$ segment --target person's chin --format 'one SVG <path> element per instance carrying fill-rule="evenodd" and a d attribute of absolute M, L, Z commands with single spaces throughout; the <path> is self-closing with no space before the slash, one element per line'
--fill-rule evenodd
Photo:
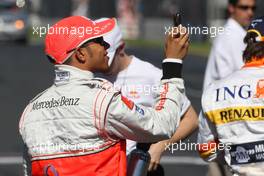
<path fill-rule="evenodd" d="M 251 23 L 251 22 L 253 19 L 254 18 L 249 18 L 245 20 L 245 25 L 248 27 Z"/>
<path fill-rule="evenodd" d="M 246 20 L 242 21 L 241 20 L 240 24 L 243 28 L 247 29 L 250 24 L 250 21 Z"/>

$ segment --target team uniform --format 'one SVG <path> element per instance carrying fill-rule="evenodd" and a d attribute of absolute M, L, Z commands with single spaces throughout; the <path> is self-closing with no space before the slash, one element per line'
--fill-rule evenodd
<path fill-rule="evenodd" d="M 202 98 L 202 112 L 199 118 L 200 122 L 199 126 L 198 143 L 200 143 L 199 150 L 201 157 L 208 161 L 212 161 L 224 156 L 226 162 L 232 169 L 234 173 L 243 174 L 249 176 L 257 176 L 264 175 L 264 105 L 264 81 L 263 77 L 264 73 L 264 64 L 252 64 L 246 64 L 242 69 L 219 81 L 214 82 L 205 89 Z"/>
<path fill-rule="evenodd" d="M 20 133 L 27 148 L 26 153 L 25 165 L 26 175 L 59 175 L 68 176 L 72 175 L 85 176 L 89 175 L 112 176 L 117 175 L 122 176 L 126 176 L 126 150 L 125 139 L 129 139 L 141 142 L 154 142 L 171 137 L 175 132 L 180 120 L 180 110 L 182 106 L 184 98 L 184 88 L 183 81 L 178 74 L 168 68 L 173 65 L 177 68 L 181 68 L 181 64 L 169 63 L 163 63 L 163 78 L 161 85 L 161 94 L 156 99 L 155 109 L 141 106 L 122 96 L 120 91 L 116 91 L 111 83 L 102 79 L 94 78 L 93 73 L 88 71 L 81 70 L 77 68 L 65 65 L 56 65 L 55 72 L 56 76 L 54 84 L 31 101 L 25 109 L 20 121 L 19 127 Z"/>
<path fill-rule="evenodd" d="M 243 39 L 244 38 L 246 34 L 246 30 L 236 21 L 234 19 L 230 18 L 224 27 L 225 28 L 225 32 L 217 37 L 213 44 L 212 49 L 210 53 L 206 69 L 204 80 L 204 86 L 202 87 L 206 88 L 212 81 L 219 80 L 227 76 L 235 71 L 240 69 L 244 64 L 242 59 L 242 54 L 244 50 L 246 45 L 244 44 Z"/>
<path fill-rule="evenodd" d="M 155 105 L 155 99 L 159 94 L 159 90 L 158 92 L 160 82 L 162 75 L 162 71 L 158 68 L 147 62 L 143 61 L 133 55 L 131 62 L 127 68 L 118 73 L 114 80 L 115 81 L 111 80 L 116 88 L 121 90 L 122 94 L 134 102 L 141 105 L 152 107 Z M 187 110 L 190 106 L 190 102 L 188 98 L 184 95 L 184 103 L 181 108 L 181 112 L 180 116 L 182 117 Z M 127 140 L 127 156 L 132 150 L 136 149 L 136 141 Z"/>

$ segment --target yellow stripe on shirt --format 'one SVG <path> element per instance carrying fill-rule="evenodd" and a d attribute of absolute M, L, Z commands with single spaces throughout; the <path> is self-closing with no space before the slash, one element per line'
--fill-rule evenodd
<path fill-rule="evenodd" d="M 209 111 L 205 113 L 206 115 L 214 124 L 219 125 L 233 122 L 240 121 L 263 121 L 264 119 L 264 106 L 256 106 L 252 107 L 231 107 Z"/>

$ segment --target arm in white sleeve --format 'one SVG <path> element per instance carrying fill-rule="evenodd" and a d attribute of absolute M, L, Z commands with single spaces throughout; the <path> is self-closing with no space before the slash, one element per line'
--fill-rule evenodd
<path fill-rule="evenodd" d="M 140 142 L 153 142 L 168 138 L 172 136 L 176 130 L 180 120 L 180 115 L 181 109 L 184 99 L 184 86 L 183 81 L 180 77 L 181 77 L 181 64 L 177 63 L 163 63 L 163 80 L 160 82 L 163 88 L 155 106 L 155 108 L 149 108 L 138 105 L 135 104 L 119 94 L 115 95 L 110 103 L 108 113 L 105 120 L 107 133 L 113 136 L 117 136 L 118 138 L 129 139 Z M 174 67 L 178 67 L 180 64 L 180 68 L 175 71 Z M 173 69 L 173 71 L 169 70 Z M 172 78 L 177 77 L 179 78 Z"/>
<path fill-rule="evenodd" d="M 189 108 L 193 108 L 191 106 L 191 102 L 190 101 L 186 95 L 184 95 L 183 98 L 183 104 L 182 104 L 180 116 L 183 117 L 188 110 Z"/>

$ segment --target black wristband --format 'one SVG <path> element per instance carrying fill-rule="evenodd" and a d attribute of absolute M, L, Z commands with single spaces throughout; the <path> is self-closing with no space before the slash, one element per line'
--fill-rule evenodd
<path fill-rule="evenodd" d="M 163 72 L 163 77 L 160 79 L 164 80 L 162 79 L 178 78 L 182 78 L 182 64 L 180 63 L 169 62 L 165 62 L 162 64 Z"/>

